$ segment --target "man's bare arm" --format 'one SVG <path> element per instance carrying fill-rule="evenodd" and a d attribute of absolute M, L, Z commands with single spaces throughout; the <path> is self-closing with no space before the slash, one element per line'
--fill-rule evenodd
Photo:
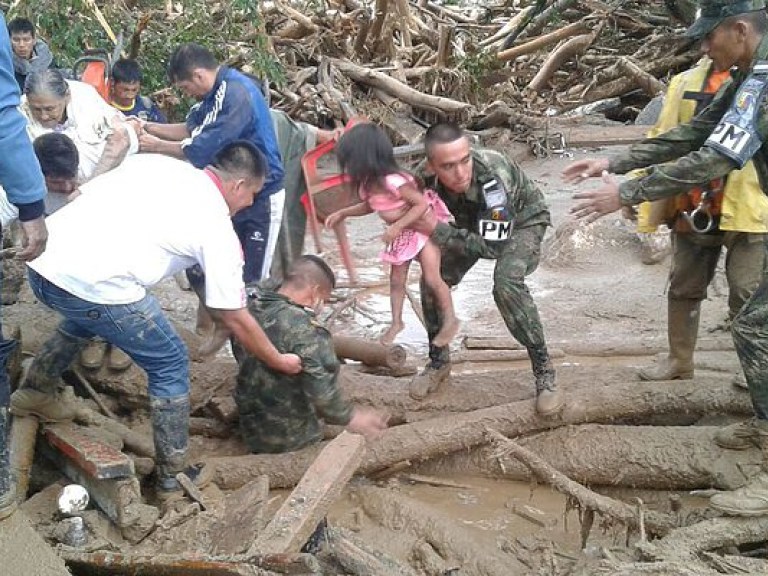
<path fill-rule="evenodd" d="M 146 133 L 161 139 L 171 141 L 180 141 L 190 137 L 190 133 L 185 123 L 166 124 L 151 122 L 147 122 L 143 124 L 143 128 Z"/>

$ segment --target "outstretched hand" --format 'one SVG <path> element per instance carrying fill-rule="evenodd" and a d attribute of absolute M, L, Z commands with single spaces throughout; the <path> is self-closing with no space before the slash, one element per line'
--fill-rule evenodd
<path fill-rule="evenodd" d="M 574 194 L 574 198 L 581 201 L 577 203 L 570 209 L 570 213 L 580 220 L 590 223 L 605 215 L 618 210 L 622 207 L 620 200 L 619 189 L 619 184 L 616 178 L 605 171 L 602 175 L 603 186 L 594 190 L 585 191 Z"/>
<path fill-rule="evenodd" d="M 562 175 L 563 180 L 567 183 L 578 183 L 590 177 L 594 177 L 599 176 L 609 168 L 609 160 L 604 158 L 598 159 L 589 159 L 581 160 L 571 163 L 563 170 Z"/>

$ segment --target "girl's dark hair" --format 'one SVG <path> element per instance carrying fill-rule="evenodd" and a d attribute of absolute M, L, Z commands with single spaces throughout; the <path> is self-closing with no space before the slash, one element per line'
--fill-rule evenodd
<path fill-rule="evenodd" d="M 395 159 L 392 144 L 384 131 L 373 123 L 363 123 L 356 125 L 344 133 L 339 140 L 335 148 L 335 153 L 343 172 L 349 176 L 355 189 L 361 186 L 366 187 L 378 183 L 386 176 L 393 173 L 407 173 L 400 167 Z"/>

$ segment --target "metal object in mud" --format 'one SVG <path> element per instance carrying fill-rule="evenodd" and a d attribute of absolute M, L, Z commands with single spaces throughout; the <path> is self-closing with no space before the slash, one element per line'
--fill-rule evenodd
<path fill-rule="evenodd" d="M 90 498 L 88 491 L 82 486 L 78 484 L 69 484 L 62 489 L 58 499 L 58 508 L 61 513 L 67 516 L 71 516 L 83 511 L 87 508 Z"/>

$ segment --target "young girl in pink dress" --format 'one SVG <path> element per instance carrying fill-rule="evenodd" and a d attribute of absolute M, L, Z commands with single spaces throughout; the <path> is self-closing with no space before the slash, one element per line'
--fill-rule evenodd
<path fill-rule="evenodd" d="M 420 228 L 430 210 L 439 221 L 446 221 L 451 217 L 445 205 L 434 191 L 421 189 L 414 177 L 399 167 L 395 159 L 391 143 L 383 130 L 373 124 L 365 123 L 354 126 L 339 139 L 335 152 L 343 171 L 351 177 L 353 187 L 358 190 L 362 202 L 331 214 L 324 223 L 330 228 L 349 216 L 360 216 L 376 212 L 388 225 L 383 237 L 386 247 L 380 257 L 391 265 L 390 278 L 390 291 L 392 324 L 379 341 L 389 345 L 404 327 L 402 314 L 406 291 L 407 276 L 411 261 L 416 258 L 420 263 L 424 281 L 436 298 L 442 320 L 441 328 L 432 343 L 440 347 L 448 345 L 458 331 L 459 323 L 455 315 L 449 286 L 440 278 L 440 250 Z"/>

